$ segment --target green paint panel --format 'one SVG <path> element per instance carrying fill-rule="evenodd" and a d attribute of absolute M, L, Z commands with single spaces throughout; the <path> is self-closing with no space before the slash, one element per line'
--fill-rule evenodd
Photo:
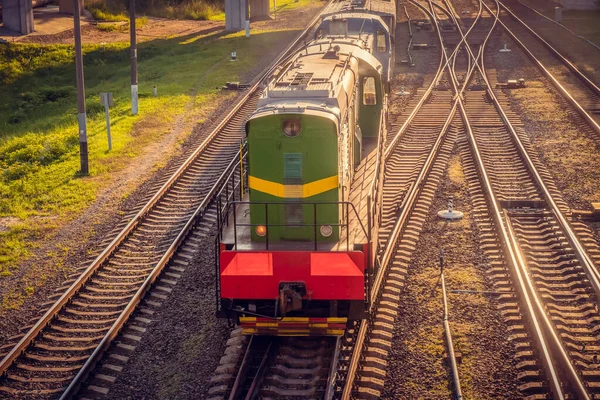
<path fill-rule="evenodd" d="M 336 127 L 333 121 L 326 118 L 308 115 L 296 114 L 277 114 L 254 119 L 248 122 L 248 140 L 250 163 L 250 175 L 269 181 L 283 183 L 284 173 L 284 153 L 302 153 L 302 176 L 304 183 L 311 182 L 337 174 L 337 134 Z M 283 121 L 290 118 L 299 119 L 302 125 L 302 132 L 296 137 L 288 137 L 283 134 L 281 128 Z"/>
<path fill-rule="evenodd" d="M 250 120 L 248 124 L 249 172 L 251 176 L 276 183 L 292 185 L 305 184 L 336 175 L 338 171 L 337 149 L 338 143 L 336 124 L 331 120 L 323 117 L 301 114 L 276 114 Z M 272 226 L 269 230 L 269 242 L 283 240 L 314 240 L 314 227 L 285 226 L 277 227 Z M 322 205 L 317 206 L 317 225 L 338 224 L 338 205 Z M 269 204 L 268 223 L 286 225 L 285 205 Z M 255 190 L 250 189 L 250 202 L 289 203 L 291 199 L 280 198 Z M 302 126 L 301 133 L 295 137 L 288 137 L 283 134 L 282 129 L 283 122 L 291 118 L 299 120 Z M 338 202 L 338 188 L 303 200 L 305 202 Z M 266 224 L 265 206 L 253 205 L 250 212 L 252 224 Z M 314 224 L 314 210 L 312 205 L 304 205 L 303 210 L 303 224 Z M 317 226 L 317 236 L 320 241 L 337 241 L 338 231 L 334 226 L 334 234 L 326 239 L 319 235 Z M 266 238 L 260 238 L 253 233 L 253 240 L 264 241 Z"/>

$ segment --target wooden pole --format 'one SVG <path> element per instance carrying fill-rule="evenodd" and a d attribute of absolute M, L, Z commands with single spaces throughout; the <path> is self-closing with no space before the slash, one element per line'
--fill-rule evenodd
<path fill-rule="evenodd" d="M 77 85 L 78 124 L 79 131 L 80 153 L 80 172 L 83 176 L 89 174 L 88 148 L 87 139 L 86 114 L 84 77 L 82 51 L 80 18 L 80 0 L 74 0 L 74 30 L 75 52 L 76 75 Z"/>
<path fill-rule="evenodd" d="M 136 31 L 135 6 L 135 0 L 129 0 L 130 2 L 129 12 L 130 24 L 130 46 L 131 68 L 131 85 L 132 107 L 132 114 L 137 116 L 138 112 L 138 89 L 137 66 L 137 54 Z"/>

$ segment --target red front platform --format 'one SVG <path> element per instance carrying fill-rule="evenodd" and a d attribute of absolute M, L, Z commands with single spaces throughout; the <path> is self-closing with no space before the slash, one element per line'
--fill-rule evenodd
<path fill-rule="evenodd" d="M 365 261 L 363 252 L 313 252 L 305 251 L 301 252 L 281 251 L 277 252 L 223 251 L 220 253 L 221 297 L 232 299 L 275 299 L 279 297 L 279 282 L 305 282 L 309 297 L 314 300 L 364 300 L 364 275 Z"/>

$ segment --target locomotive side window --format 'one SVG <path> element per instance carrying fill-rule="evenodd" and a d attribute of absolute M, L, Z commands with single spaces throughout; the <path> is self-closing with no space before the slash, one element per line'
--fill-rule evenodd
<path fill-rule="evenodd" d="M 363 105 L 376 105 L 377 103 L 376 94 L 375 81 L 374 77 L 366 77 L 363 81 Z"/>
<path fill-rule="evenodd" d="M 386 41 L 386 36 L 384 31 L 382 30 L 378 30 L 377 33 L 376 45 L 377 51 L 382 53 L 386 52 L 387 48 Z"/>

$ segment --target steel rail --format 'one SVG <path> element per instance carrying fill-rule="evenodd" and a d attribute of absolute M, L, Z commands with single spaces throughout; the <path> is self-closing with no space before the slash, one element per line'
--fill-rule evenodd
<path fill-rule="evenodd" d="M 561 357 L 566 364 L 568 370 L 571 375 L 571 380 L 575 382 L 575 387 L 578 392 L 577 398 L 584 399 L 591 399 L 585 385 L 573 367 L 573 363 L 570 359 L 564 347 L 561 343 L 559 336 L 551 324 L 550 319 L 546 316 L 544 307 L 538 295 L 533 282 L 527 270 L 527 264 L 524 258 L 512 225 L 509 215 L 505 211 L 504 215 L 507 228 L 508 238 L 516 251 L 518 261 L 517 266 L 525 278 L 525 282 L 528 290 L 532 293 L 532 298 L 539 314 L 546 325 L 546 329 L 553 341 L 555 346 L 555 351 L 559 352 Z"/>
<path fill-rule="evenodd" d="M 435 143 L 429 153 L 426 161 L 417 178 L 403 201 L 404 205 L 386 245 L 384 253 L 381 259 L 380 266 L 370 292 L 370 311 L 374 308 L 388 265 L 395 251 L 395 245 L 401 234 L 430 172 L 454 117 L 459 103 L 457 94 L 454 100 L 453 106 L 439 134 Z M 362 320 L 360 324 L 347 374 L 347 377 L 342 394 L 344 400 L 350 399 L 357 371 L 369 324 L 368 320 Z M 440 76 L 449 65 L 452 58 L 466 37 L 461 40 L 449 58 L 446 53 L 440 36 L 440 44 L 442 48 L 442 59 L 436 78 Z M 408 127 L 410 122 L 421 108 L 424 101 L 420 101 L 410 115 L 408 120 L 403 124 L 393 142 L 395 147 L 400 136 Z M 433 12 L 426 9 L 415 1 L 411 0 L 413 4 L 425 11 L 435 23 Z M 386 151 L 386 160 L 391 156 L 392 144 Z M 467 80 L 458 94 L 460 95 L 466 87 Z M 437 79 L 434 79 L 430 86 L 431 90 Z M 451 76 L 454 85 L 455 77 Z M 427 97 L 430 93 L 426 93 L 423 98 Z M 445 57 L 446 63 L 442 63 Z"/>
<path fill-rule="evenodd" d="M 272 341 L 270 341 L 265 352 L 255 376 L 251 384 L 247 394 L 245 397 L 245 400 L 250 400 L 254 399 L 259 389 L 259 381 L 263 381 L 262 380 L 266 371 L 266 367 L 269 360 L 271 356 L 271 352 L 273 351 L 275 346 Z"/>
<path fill-rule="evenodd" d="M 252 335 L 248 344 L 237 375 L 228 397 L 228 400 L 236 400 L 240 399 L 244 389 L 244 384 L 248 377 L 248 371 L 250 367 L 250 363 L 254 361 L 255 357 L 254 352 L 261 351 L 262 340 L 263 341 L 267 342 L 266 338 L 255 335 Z M 248 391 L 244 397 L 245 400 L 250 400 L 255 398 L 258 390 L 259 390 L 259 385 L 263 378 L 266 371 L 267 362 L 271 358 L 272 354 L 271 354 L 277 346 L 274 342 L 278 339 L 272 338 L 268 342 L 261 358 L 261 362 L 253 378 Z"/>
<path fill-rule="evenodd" d="M 450 62 L 447 58 L 445 65 L 444 62 L 444 55 L 440 53 L 440 61 L 436 75 L 415 107 L 398 131 L 391 143 L 387 146 L 385 153 L 385 160 L 387 161 L 391 156 L 395 147 L 402 138 L 410 125 L 410 124 L 425 102 L 429 97 L 436 86 L 443 73 L 448 66 Z M 420 9 L 433 20 L 430 12 L 414 0 L 410 0 L 412 4 Z M 451 57 L 457 53 L 460 46 L 460 42 L 453 52 Z M 437 32 L 439 30 L 437 24 L 433 23 L 432 26 Z M 443 49 L 443 42 L 439 44 Z"/>
<path fill-rule="evenodd" d="M 498 21 L 515 42 L 519 45 L 529 58 L 534 62 L 561 93 L 590 125 L 591 128 L 600 136 L 600 126 L 591 116 L 551 73 L 533 54 L 503 22 L 498 17 Z M 490 10 L 487 4 L 484 3 L 484 7 Z"/>
<path fill-rule="evenodd" d="M 411 24 L 411 19 L 407 10 L 406 6 L 403 6 L 405 14 L 406 14 L 408 27 L 409 35 L 409 42 L 407 48 L 407 54 L 409 58 L 410 65 L 412 66 L 414 65 L 412 56 L 411 55 L 410 51 L 413 41 L 413 34 Z"/>
<path fill-rule="evenodd" d="M 256 335 L 252 335 L 249 340 L 235 380 L 227 400 L 236 400 L 240 395 L 242 390 L 242 386 L 246 378 L 247 372 L 249 368 L 250 359 L 252 355 L 253 347 L 255 345 Z"/>
<path fill-rule="evenodd" d="M 578 392 L 580 398 L 588 399 L 589 395 L 576 372 L 548 318 L 526 271 L 522 266 L 524 262 L 516 241 L 511 235 L 510 228 L 504 224 L 500 205 L 497 201 L 477 145 L 475 137 L 468 121 L 468 118 L 465 111 L 463 117 L 469 134 L 469 138 L 494 211 L 494 216 L 497 225 L 502 231 L 502 240 L 505 250 L 508 250 L 514 271 L 518 279 L 521 292 L 525 299 L 529 312 L 528 316 L 534 324 L 539 345 L 542 349 L 544 355 L 543 362 L 548 372 L 552 385 L 553 392 L 560 398 L 564 397 L 557 370 L 555 369 L 553 361 L 538 319 L 535 312 L 536 311 L 558 350 L 569 372 L 568 376 Z M 538 184 L 549 197 L 548 202 L 556 206 L 546 187 L 530 159 L 513 127 L 492 90 L 485 74 L 483 57 L 481 61 L 482 66 L 476 65 L 487 86 L 487 91 L 503 121 L 515 140 L 519 143 L 522 155 L 528 160 L 528 170 L 539 178 Z M 498 12 L 495 20 L 499 22 L 500 4 L 497 2 Z M 490 14 L 494 15 L 488 7 L 480 0 L 480 4 L 485 5 Z M 473 57 L 472 51 L 468 48 L 469 54 Z M 460 109 L 464 111 L 462 104 Z"/>
<path fill-rule="evenodd" d="M 585 41 L 589 44 L 595 47 L 599 50 L 600 50 L 600 46 L 599 46 L 583 36 L 579 35 L 572 31 L 564 25 L 546 16 L 540 12 L 533 8 L 527 5 L 521 1 L 517 0 L 517 1 L 520 5 L 525 7 L 529 9 L 549 21 L 559 26 L 574 36 L 580 39 Z"/>
<path fill-rule="evenodd" d="M 327 387 L 325 393 L 324 400 L 333 400 L 335 393 L 335 386 L 338 366 L 340 357 L 342 340 L 342 336 L 338 336 L 336 339 L 334 353 L 331 362 L 328 378 L 328 382 Z"/>
<path fill-rule="evenodd" d="M 485 75 L 485 68 L 481 68 L 481 72 L 488 86 L 487 91 L 508 128 L 521 156 L 525 159 L 527 168 L 533 176 L 536 182 L 542 191 L 544 199 L 550 206 L 551 210 L 555 215 L 561 227 L 566 234 L 569 242 L 576 250 L 576 254 L 578 259 L 581 263 L 589 279 L 598 298 L 600 299 L 600 272 L 595 268 L 594 263 L 570 226 L 566 218 L 556 203 L 543 179 L 535 167 L 519 136 L 504 112 L 491 87 Z M 484 3 L 483 4 L 489 11 L 489 7 Z M 502 24 L 502 22 L 498 17 L 498 22 Z"/>
<path fill-rule="evenodd" d="M 552 385 L 552 389 L 556 397 L 560 399 L 564 399 L 558 375 L 551 357 L 550 351 L 544 339 L 543 332 L 539 322 L 536 317 L 531 299 L 526 290 L 523 294 L 523 299 L 527 308 L 530 312 L 527 314 L 533 326 L 538 339 L 537 344 L 543 356 L 542 361 L 550 378 Z M 470 142 L 473 147 L 480 174 L 488 194 L 488 198 L 494 211 L 493 216 L 497 225 L 505 232 L 499 205 L 494 192 L 473 133 L 464 105 L 461 102 L 460 106 L 461 114 Z M 513 265 L 517 266 L 517 258 L 515 250 L 506 239 L 507 235 L 503 235 L 500 239 L 504 249 Z M 517 279 L 521 283 L 520 287 L 524 287 L 523 280 L 524 279 L 519 270 L 515 267 Z M 481 48 L 485 48 L 490 35 L 495 27 L 496 23 L 494 23 L 483 43 Z M 469 46 L 467 46 L 468 53 L 472 56 L 472 52 Z M 483 79 L 487 82 L 485 75 L 479 71 Z M 479 69 L 479 63 L 475 62 L 475 67 Z M 480 12 L 482 9 L 482 3 L 480 0 Z M 459 31 L 462 36 L 462 30 Z"/>
<path fill-rule="evenodd" d="M 392 141 L 387 147 L 385 151 L 384 158 L 386 162 L 391 155 L 393 150 L 400 140 L 404 135 L 410 124 L 420 109 L 427 100 L 431 94 L 442 74 L 444 70 L 443 62 L 444 58 L 440 54 L 440 60 L 439 64 L 438 69 L 431 83 L 427 88 L 421 99 L 419 101 L 412 112 L 409 115 L 403 125 L 399 128 L 398 132 L 394 137 Z M 414 5 L 420 8 L 420 6 L 415 2 L 411 0 Z M 433 23 L 432 26 L 434 29 L 438 29 Z M 427 14 L 426 10 L 424 10 Z"/>
<path fill-rule="evenodd" d="M 113 240 L 79 277 L 30 329 L 0 362 L 0 376 L 5 376 L 9 368 L 43 330 L 48 325 L 70 300 L 89 280 L 93 275 L 109 258 L 119 246 L 140 223 L 169 190 L 188 169 L 206 148 L 217 136 L 222 129 L 245 104 L 248 100 L 260 87 L 262 79 L 272 73 L 280 62 L 288 56 L 312 28 L 319 20 L 321 13 L 319 13 L 311 22 L 307 28 L 285 49 L 278 56 L 275 62 L 263 70 L 254 84 L 219 124 L 177 170 L 161 187 Z M 119 318 L 106 335 L 102 342 L 121 328 L 117 323 L 122 323 L 126 321 Z M 143 288 L 147 289 L 150 287 L 149 280 L 154 281 L 160 271 L 155 268 L 144 283 Z M 131 301 L 137 301 L 138 292 Z M 324 10 L 331 4 L 332 0 L 325 6 Z M 177 236 L 176 241 L 181 238 L 181 233 Z M 186 225 L 187 228 L 190 223 L 191 218 Z M 197 211 L 193 216 L 197 216 Z"/>
<path fill-rule="evenodd" d="M 451 366 L 455 390 L 455 396 L 457 400 L 461 400 L 463 397 L 455 354 L 451 330 L 449 322 L 447 293 L 445 281 L 443 251 L 440 257 L 440 270 L 441 268 L 440 276 L 442 291 L 443 315 L 443 325 L 446 339 L 446 343 Z"/>
<path fill-rule="evenodd" d="M 600 88 L 569 60 L 565 57 L 526 23 L 522 20 L 501 1 L 498 2 L 501 6 L 512 18 L 520 23 L 524 27 L 558 58 L 590 89 L 596 94 L 600 96 Z"/>

